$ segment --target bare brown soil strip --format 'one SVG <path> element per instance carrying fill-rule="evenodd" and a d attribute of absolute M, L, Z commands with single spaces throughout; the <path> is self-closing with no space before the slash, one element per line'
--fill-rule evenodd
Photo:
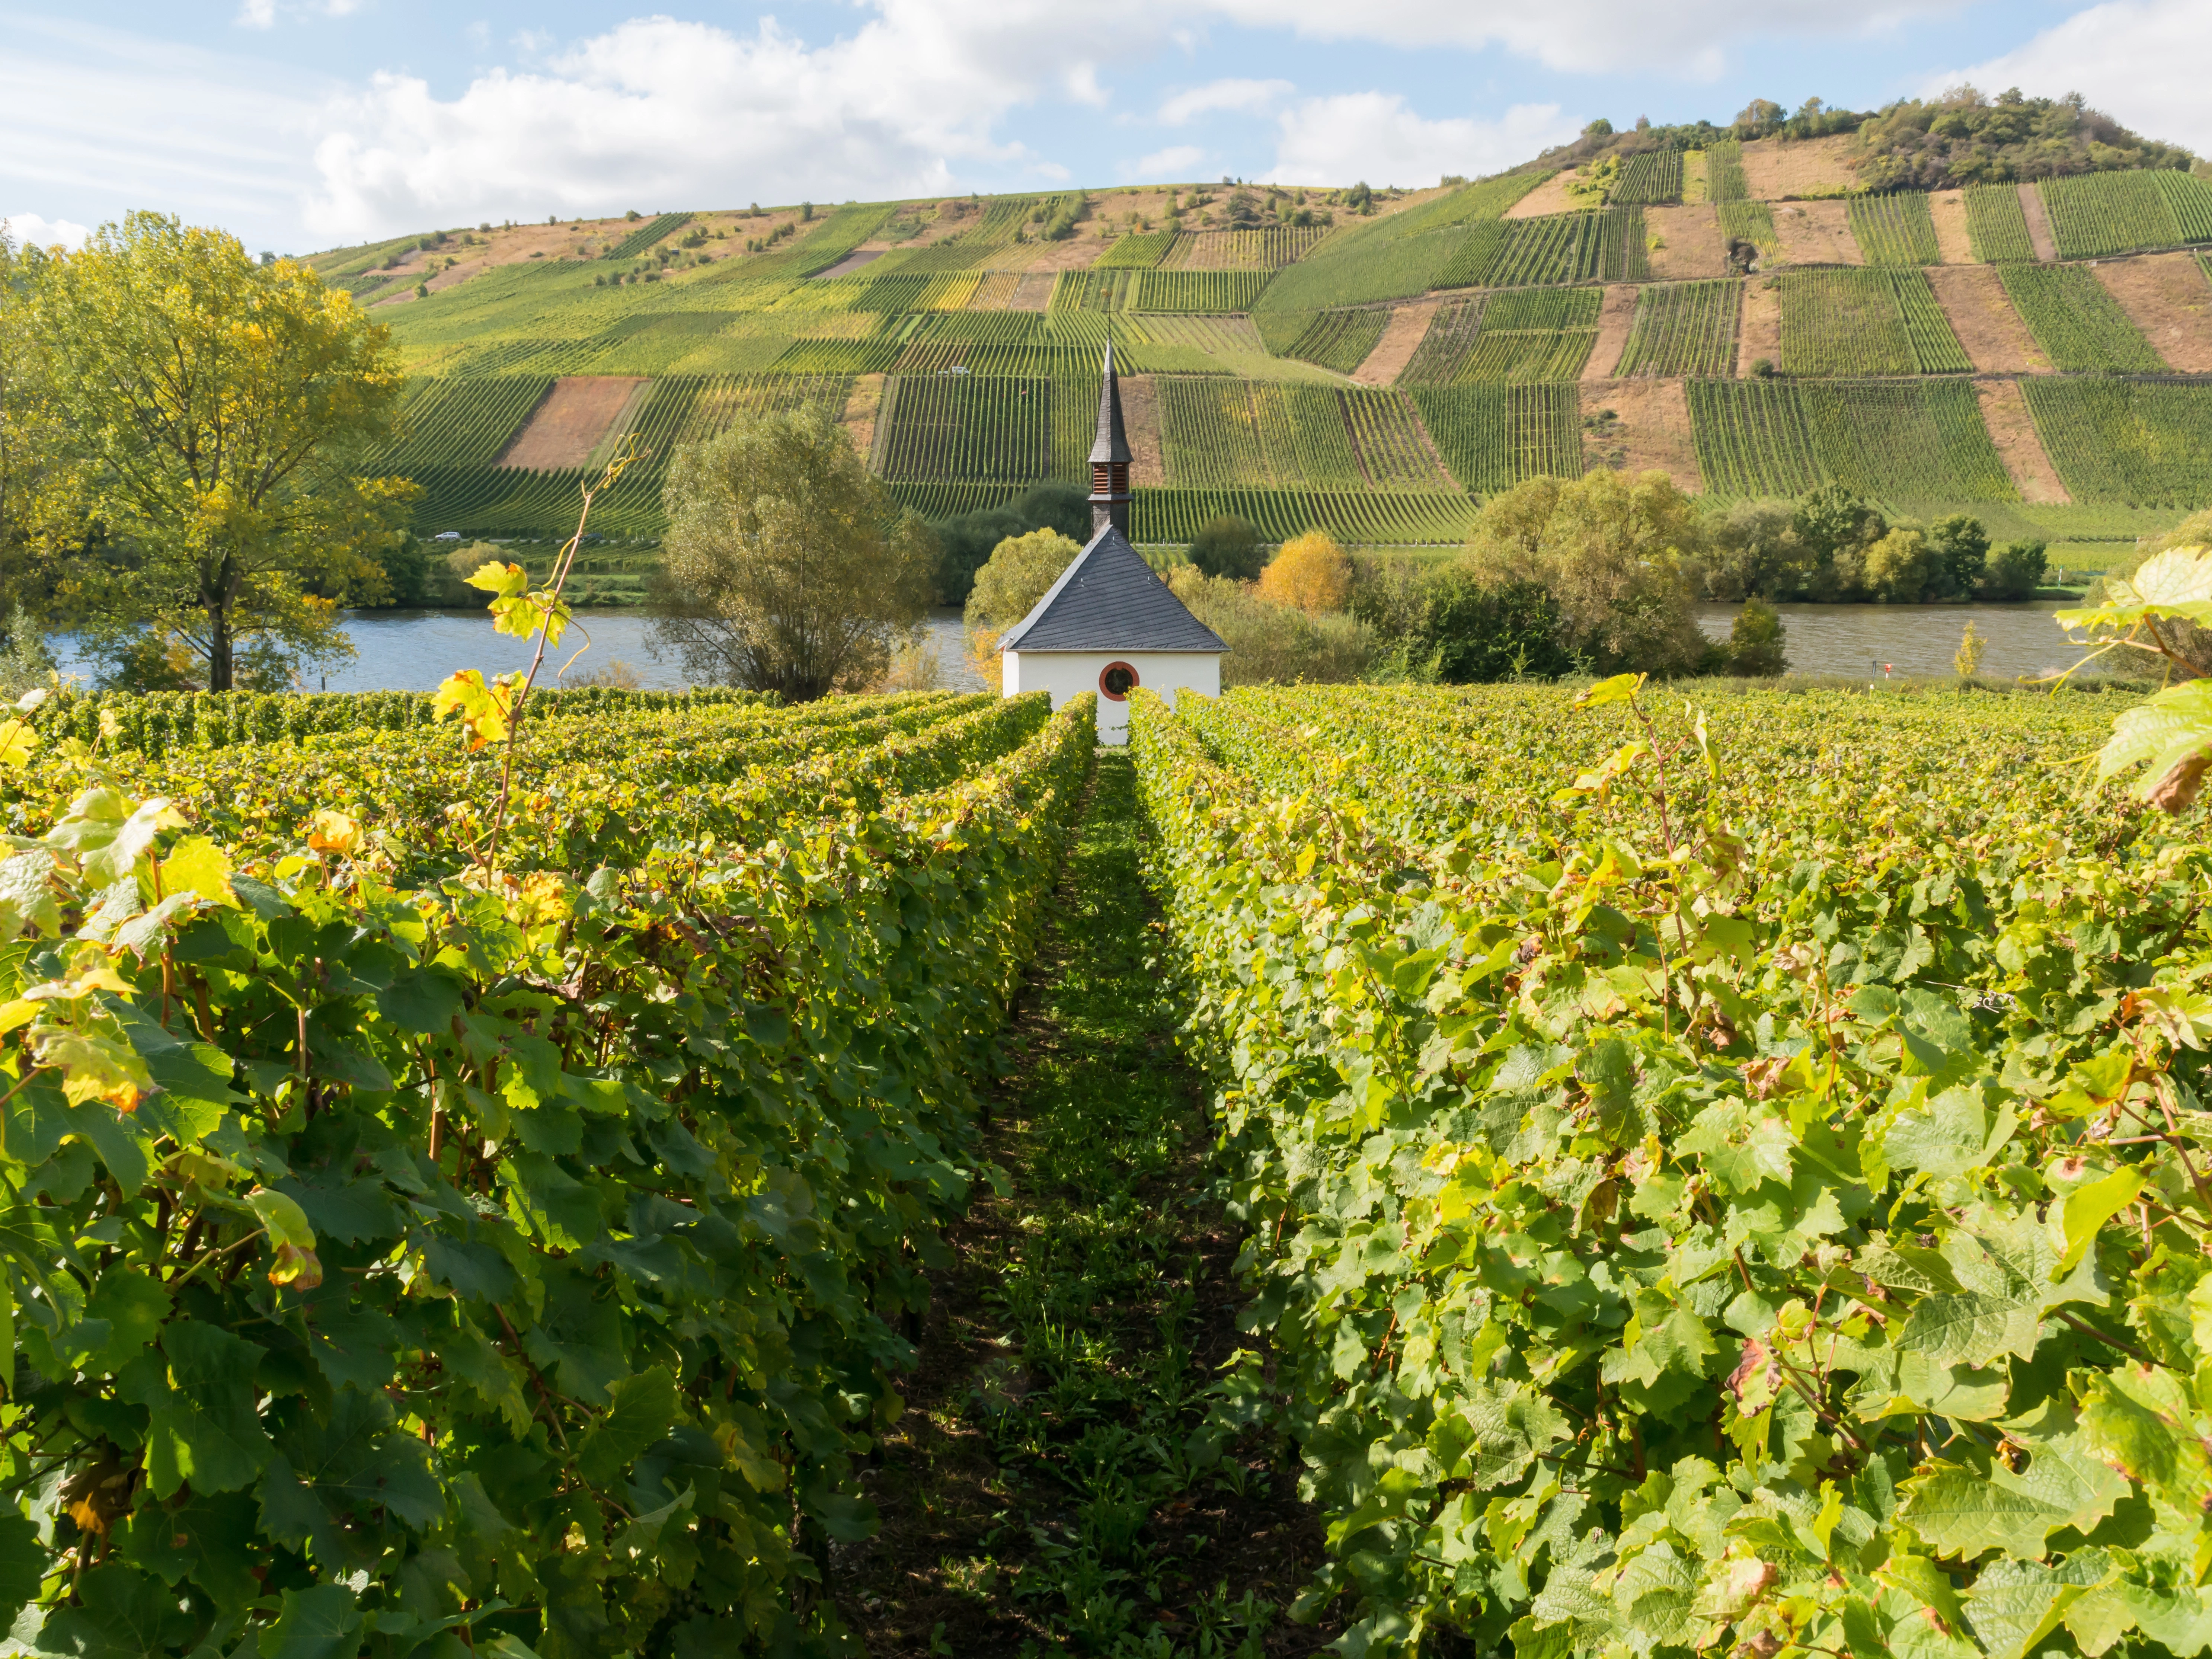
<path fill-rule="evenodd" d="M 872 454 L 877 419 L 881 402 L 885 375 L 879 374 L 858 376 L 840 418 L 856 451 L 865 462 Z"/>
<path fill-rule="evenodd" d="M 1574 174 L 1570 172 L 1562 172 L 1521 198 L 1502 216 L 1508 220 L 1523 219 L 1573 210 L 1578 204 L 1570 200 L 1566 193 L 1566 184 Z"/>
<path fill-rule="evenodd" d="M 1926 273 L 1936 296 L 1976 371 L 1984 374 L 2051 373 L 2051 367 L 2009 301 L 1995 267 L 1983 264 L 1932 267 Z"/>
<path fill-rule="evenodd" d="M 1753 277 L 1745 283 L 1741 317 L 1737 362 L 1738 377 L 1750 377 L 1755 363 L 1763 360 L 1771 368 L 1778 368 L 1781 357 L 1779 301 L 1778 290 L 1771 278 Z"/>
<path fill-rule="evenodd" d="M 2055 239 L 2043 198 L 2033 183 L 2021 183 L 2017 187 L 2026 220 L 2031 244 L 2038 261 L 2051 262 L 2058 258 Z"/>
<path fill-rule="evenodd" d="M 2035 428 L 2024 396 L 2016 380 L 1981 380 L 1974 383 L 1984 417 L 1995 446 L 2023 498 L 2031 503 L 2066 504 L 2072 499 L 2057 477 Z"/>
<path fill-rule="evenodd" d="M 1164 487 L 1166 483 L 1154 380 L 1149 374 L 1118 377 L 1122 397 L 1125 432 L 1133 451 L 1131 484 L 1140 487 Z"/>
<path fill-rule="evenodd" d="M 1682 490 L 1696 493 L 1703 487 L 1693 441 L 1684 383 L 1678 380 L 1631 379 L 1583 382 L 1579 400 L 1584 423 L 1584 460 L 1587 467 L 1604 466 L 1634 473 L 1653 469 L 1662 471 Z"/>
<path fill-rule="evenodd" d="M 1006 308 L 1042 313 L 1047 310 L 1054 283 L 1055 273 L 1048 271 L 1023 273 L 1014 289 Z"/>
<path fill-rule="evenodd" d="M 2191 374 L 2212 372 L 2212 291 L 2194 254 L 2178 252 L 2100 262 L 2094 268 L 2100 281 L 2173 369 Z"/>
<path fill-rule="evenodd" d="M 1596 340 L 1580 378 L 1586 384 L 1609 380 L 1619 362 L 1631 331 L 1638 290 L 1634 284 L 1618 284 L 1607 288 L 1599 318 Z"/>
<path fill-rule="evenodd" d="M 1929 203 L 1942 257 L 1945 264 L 1966 264 L 1974 263 L 1962 191 L 1952 190 L 1930 193 Z"/>
<path fill-rule="evenodd" d="M 1441 301 L 1432 299 L 1398 307 L 1392 312 L 1390 322 L 1367 357 L 1352 374 L 1355 383 L 1382 386 L 1393 384 L 1424 338 Z"/>
<path fill-rule="evenodd" d="M 817 274 L 815 280 L 828 280 L 846 276 L 882 258 L 883 250 L 865 249 L 852 252 L 834 265 Z"/>
<path fill-rule="evenodd" d="M 1793 142 L 1774 137 L 1743 143 L 1741 158 L 1751 198 L 1775 201 L 1814 191 L 1856 184 L 1856 177 L 1847 161 L 1854 139 L 1850 134 Z"/>
<path fill-rule="evenodd" d="M 1709 204 L 1648 207 L 1644 210 L 1648 234 L 1662 245 L 1648 248 L 1647 257 L 1654 279 L 1681 280 L 1725 276 L 1728 273 L 1724 239 L 1720 233 L 1717 210 Z"/>
<path fill-rule="evenodd" d="M 1771 212 L 1781 251 L 1782 264 L 1863 265 L 1864 258 L 1849 228 L 1846 205 L 1842 200 L 1774 204 Z"/>
<path fill-rule="evenodd" d="M 582 466 L 629 405 L 650 382 L 643 377 L 569 376 L 559 379 L 496 462 L 501 467 L 540 471 Z"/>

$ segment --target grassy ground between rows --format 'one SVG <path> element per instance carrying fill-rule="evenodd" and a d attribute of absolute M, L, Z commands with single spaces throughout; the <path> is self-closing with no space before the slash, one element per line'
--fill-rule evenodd
<path fill-rule="evenodd" d="M 1133 769 L 1126 752 L 1104 753 L 1046 939 L 1009 1030 L 987 1148 L 1006 1178 L 952 1234 L 957 1266 L 939 1274 L 904 1414 L 884 1437 L 868 1488 L 884 1518 L 879 1535 L 833 1561 L 833 1593 L 872 1656 L 1085 1654 L 1115 1659 L 1275 1659 L 1313 1652 L 1334 1632 L 1289 1622 L 1285 1613 L 1322 1555 L 1320 1523 L 1297 1498 L 1292 1463 L 1279 1446 L 1209 1427 L 1210 1386 L 1237 1347 L 1236 1231 L 1211 1197 L 1212 1147 L 1200 1081 L 1179 1054 L 1155 962 L 1165 943 L 1140 871 Z"/>

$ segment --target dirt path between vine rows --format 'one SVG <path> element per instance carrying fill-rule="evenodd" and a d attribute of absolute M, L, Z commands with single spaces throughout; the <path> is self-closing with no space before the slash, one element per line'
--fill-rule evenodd
<path fill-rule="evenodd" d="M 1304 1659 L 1334 1638 L 1334 1626 L 1291 1624 L 1286 1609 L 1323 1557 L 1320 1522 L 1296 1497 L 1295 1458 L 1255 1429 L 1231 1439 L 1207 1427 L 1208 1386 L 1238 1347 L 1237 1229 L 1210 1195 L 1215 1179 L 1203 1081 L 1180 1054 L 1153 959 L 1164 951 L 1158 908 L 1141 877 L 1133 769 L 1126 751 L 1104 752 L 1047 933 L 1005 1038 L 983 1153 L 1005 1170 L 1000 1191 L 982 1193 L 950 1237 L 955 1261 L 935 1273 L 915 1370 L 901 1384 L 907 1406 L 864 1480 L 883 1520 L 875 1539 L 832 1553 L 832 1595 L 872 1659 L 940 1655 L 980 1659 L 1070 1651 Z"/>

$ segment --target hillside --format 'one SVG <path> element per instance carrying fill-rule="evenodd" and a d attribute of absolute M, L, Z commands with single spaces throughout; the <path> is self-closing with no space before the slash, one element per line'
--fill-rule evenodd
<path fill-rule="evenodd" d="M 579 472 L 633 433 L 654 453 L 595 521 L 611 538 L 657 536 L 659 466 L 674 444 L 711 434 L 742 409 L 815 404 L 836 412 L 900 499 L 931 517 L 999 503 L 1042 479 L 1081 477 L 1103 347 L 1110 338 L 1126 376 L 1140 541 L 1184 540 L 1210 515 L 1235 510 L 1275 538 L 1316 524 L 1368 545 L 1460 540 L 1482 495 L 1534 474 L 1657 465 L 1686 488 L 1723 497 L 1795 493 L 1832 479 L 1910 515 L 1970 509 L 1998 536 L 2121 543 L 2212 498 L 2212 184 L 2173 165 L 1873 193 L 1861 173 L 1888 177 L 1948 116 L 1890 112 L 1860 132 L 1699 139 L 1603 132 L 1500 177 L 1419 192 L 1199 185 L 684 214 L 455 231 L 316 257 L 394 330 L 413 374 L 410 435 L 379 459 L 422 483 L 418 530 L 530 537 L 570 525 Z M 1942 153 L 1954 169 L 2005 172 L 1995 116 Z M 2018 149 L 2048 167 L 2064 147 L 2039 128 Z"/>

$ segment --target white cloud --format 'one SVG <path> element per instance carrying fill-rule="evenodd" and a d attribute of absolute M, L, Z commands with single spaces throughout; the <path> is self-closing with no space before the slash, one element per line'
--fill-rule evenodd
<path fill-rule="evenodd" d="M 64 219 L 48 220 L 39 215 L 24 213 L 8 216 L 0 222 L 0 229 L 20 246 L 49 247 L 57 244 L 72 249 L 81 247 L 90 236 L 88 227 Z"/>
<path fill-rule="evenodd" d="M 1289 185 L 1334 184 L 1361 178 L 1372 184 L 1419 187 L 1435 185 L 1445 173 L 1471 176 L 1500 170 L 1575 136 L 1581 124 L 1563 115 L 1558 105 L 1515 106 L 1497 120 L 1456 117 L 1433 120 L 1419 116 L 1400 94 L 1369 92 L 1309 99 L 1280 115 L 1276 164 L 1261 181 Z"/>
<path fill-rule="evenodd" d="M 1096 65 L 1117 52 L 1148 44 L 1145 33 L 1103 18 L 1073 27 L 1051 0 L 1012 0 L 986 9 L 969 0 L 881 0 L 879 14 L 846 38 L 812 46 L 765 19 L 751 35 L 662 16 L 632 21 L 552 56 L 535 72 L 493 69 L 446 100 L 416 76 L 385 74 L 329 110 L 329 131 L 313 153 L 319 179 L 307 213 L 318 232 L 349 237 L 482 217 L 755 199 L 874 198 L 944 191 L 976 165 L 1032 167 L 1042 158 L 994 136 L 999 121 L 1016 106 L 1059 96 L 1103 101 Z"/>
<path fill-rule="evenodd" d="M 2212 109 L 2203 98 L 2203 66 L 2212 60 L 2212 6 L 2201 0 L 2115 0 L 2085 9 L 2002 57 L 1928 81 L 1928 93 L 1967 80 L 1990 94 L 2016 85 L 2033 95 L 2055 96 L 2078 90 L 2094 105 L 2148 137 L 2212 154 Z"/>
<path fill-rule="evenodd" d="M 1179 145 L 1164 149 L 1121 165 L 1118 170 L 1126 180 L 1155 181 L 1173 180 L 1194 177 L 1206 154 L 1201 148 L 1193 145 Z"/>
<path fill-rule="evenodd" d="M 1181 125 L 1197 116 L 1219 112 L 1254 114 L 1263 112 L 1278 100 L 1295 90 L 1293 83 L 1285 80 L 1221 79 L 1171 95 L 1161 104 L 1156 118 L 1164 125 Z"/>
<path fill-rule="evenodd" d="M 1368 0 L 1349 6 L 1338 0 L 1202 0 L 1214 14 L 1258 30 L 1290 28 L 1310 39 L 1370 40 L 1413 48 L 1449 46 L 1473 49 L 1498 46 L 1558 70 L 1589 71 L 1664 69 L 1711 78 L 1723 68 L 1725 43 L 1763 37 L 1878 33 L 1916 17 L 1962 9 L 1971 0 L 1881 0 L 1863 9 L 1826 0 L 1777 0 L 1754 6 L 1740 0 L 1678 0 L 1663 7 L 1644 0 Z"/>

